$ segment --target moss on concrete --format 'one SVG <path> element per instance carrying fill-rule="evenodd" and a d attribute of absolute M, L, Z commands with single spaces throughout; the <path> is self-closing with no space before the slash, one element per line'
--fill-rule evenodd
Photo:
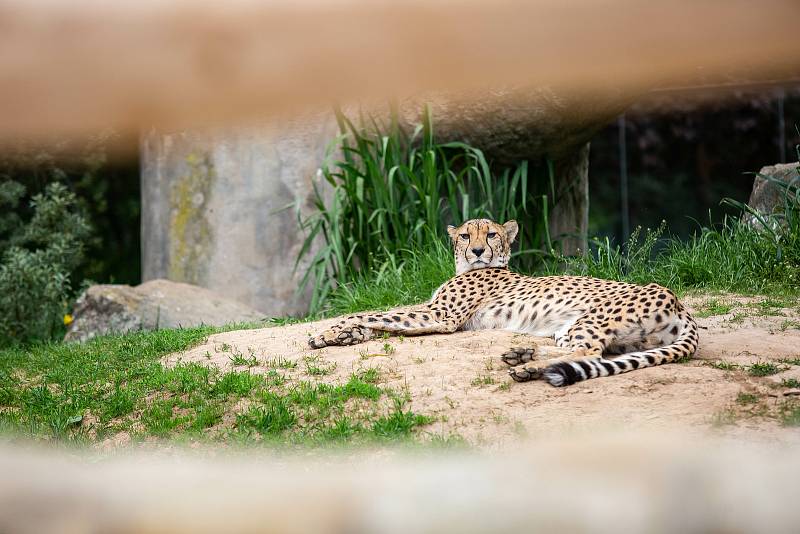
<path fill-rule="evenodd" d="M 190 153 L 186 159 L 188 172 L 177 180 L 170 190 L 170 228 L 168 273 L 171 280 L 200 284 L 204 278 L 213 236 L 211 226 L 205 215 L 215 177 L 214 167 L 207 154 L 201 155 Z"/>

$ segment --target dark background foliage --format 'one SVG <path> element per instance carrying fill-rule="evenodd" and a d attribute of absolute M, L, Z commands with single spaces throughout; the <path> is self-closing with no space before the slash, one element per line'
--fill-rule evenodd
<path fill-rule="evenodd" d="M 83 141 L 49 143 L 45 146 L 23 141 L 3 146 L 0 152 L 0 182 L 15 181 L 25 186 L 25 193 L 19 204 L 17 215 L 26 221 L 33 213 L 29 202 L 35 195 L 43 193 L 50 182 L 62 182 L 77 198 L 78 206 L 87 217 L 93 231 L 86 244 L 84 259 L 70 275 L 77 286 L 86 280 L 99 282 L 138 283 L 141 277 L 140 264 L 140 193 L 138 160 L 131 156 L 137 154 L 135 141 L 121 139 L 111 133 L 104 133 Z M 128 155 L 121 158 L 109 157 L 110 153 Z"/>
<path fill-rule="evenodd" d="M 671 92 L 653 95 L 634 106 L 625 116 L 627 145 L 630 227 L 657 228 L 662 220 L 668 220 L 670 231 L 681 237 L 688 237 L 702 225 L 709 224 L 709 211 L 714 222 L 719 222 L 724 214 L 736 211 L 720 205 L 720 199 L 728 197 L 747 202 L 753 183 L 753 174 L 764 166 L 779 163 L 782 155 L 790 162 L 796 159 L 794 148 L 800 141 L 795 125 L 800 126 L 800 88 L 788 91 L 778 89 L 740 90 L 727 93 Z M 620 187 L 619 123 L 607 125 L 592 141 L 590 160 L 590 235 L 610 236 L 616 242 L 622 242 Z M 779 99 L 783 92 L 783 107 L 784 145 L 782 151 L 779 142 Z"/>

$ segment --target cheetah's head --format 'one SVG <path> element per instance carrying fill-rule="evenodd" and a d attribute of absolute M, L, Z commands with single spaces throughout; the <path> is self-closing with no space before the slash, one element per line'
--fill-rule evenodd
<path fill-rule="evenodd" d="M 511 220 L 501 225 L 487 219 L 473 219 L 463 223 L 459 227 L 448 226 L 447 230 L 453 244 L 456 269 L 456 274 L 460 275 L 467 271 L 491 267 L 507 267 L 510 257 L 510 246 L 519 232 L 517 221 Z"/>

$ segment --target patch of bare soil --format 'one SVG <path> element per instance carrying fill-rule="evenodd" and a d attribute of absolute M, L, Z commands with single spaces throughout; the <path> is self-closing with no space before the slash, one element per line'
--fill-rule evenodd
<path fill-rule="evenodd" d="M 294 369 L 277 369 L 290 380 L 308 380 L 335 383 L 346 381 L 352 373 L 371 368 L 380 370 L 381 385 L 410 394 L 412 411 L 436 417 L 437 421 L 426 428 L 431 435 L 460 435 L 470 442 L 490 448 L 510 446 L 524 436 L 533 439 L 610 430 L 654 431 L 676 428 L 713 432 L 754 441 L 800 442 L 800 430 L 782 425 L 781 416 L 787 403 L 800 399 L 785 379 L 800 379 L 800 312 L 793 303 L 783 303 L 784 307 L 764 306 L 763 299 L 732 296 L 696 297 L 683 299 L 697 313 L 701 332 L 700 348 L 692 361 L 639 370 L 613 377 L 591 380 L 564 388 L 555 388 L 543 382 L 515 383 L 509 377 L 499 355 L 509 347 L 553 341 L 508 332 L 492 330 L 415 337 L 379 339 L 360 345 L 309 350 L 306 339 L 334 321 L 330 320 L 254 330 L 228 332 L 211 336 L 205 344 L 167 358 L 165 363 L 196 362 L 231 370 L 235 354 L 259 360 L 250 372 L 266 372 L 275 367 L 281 358 L 298 362 Z M 750 367 L 755 363 L 773 363 L 779 370 L 776 375 L 752 376 Z M 701 317 L 720 310 L 711 305 L 722 303 L 725 314 Z"/>

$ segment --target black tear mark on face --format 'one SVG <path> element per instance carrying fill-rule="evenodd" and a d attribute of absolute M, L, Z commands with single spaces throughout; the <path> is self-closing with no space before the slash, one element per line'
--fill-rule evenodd
<path fill-rule="evenodd" d="M 491 264 L 495 256 L 495 251 L 491 244 L 490 244 L 487 239 L 486 245 L 487 243 L 487 247 L 490 252 L 490 256 L 486 263 Z"/>

